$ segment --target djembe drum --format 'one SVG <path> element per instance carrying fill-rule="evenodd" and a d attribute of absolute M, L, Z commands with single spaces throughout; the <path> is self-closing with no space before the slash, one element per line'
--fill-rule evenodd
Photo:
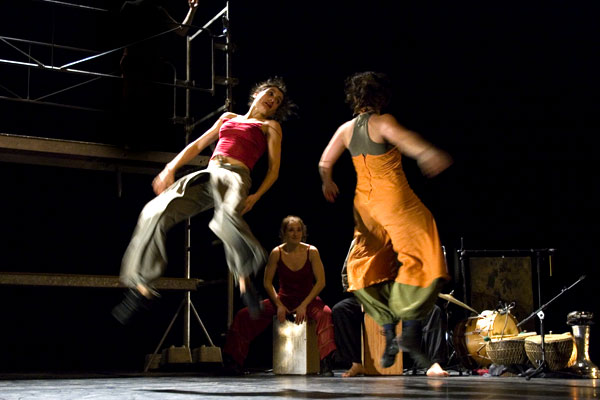
<path fill-rule="evenodd" d="M 538 366 L 543 359 L 545 361 L 550 371 L 558 371 L 566 368 L 573 353 L 574 340 L 570 332 L 561 334 L 548 334 L 544 335 L 544 356 L 542 357 L 541 335 L 532 336 L 525 339 L 525 348 L 527 356 L 534 366 Z"/>
<path fill-rule="evenodd" d="M 524 342 L 526 338 L 536 335 L 534 332 L 523 332 L 517 335 L 500 338 L 494 338 L 487 342 L 486 347 L 486 352 L 493 364 L 500 365 L 522 365 L 526 364 L 528 360 L 524 345 Z"/>

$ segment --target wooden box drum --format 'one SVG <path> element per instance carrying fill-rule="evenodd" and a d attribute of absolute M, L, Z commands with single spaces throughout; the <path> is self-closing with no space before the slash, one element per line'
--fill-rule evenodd
<path fill-rule="evenodd" d="M 544 335 L 544 344 L 545 350 L 544 355 L 548 368 L 552 371 L 557 371 L 566 368 L 572 358 L 574 341 L 570 333 L 562 334 L 548 334 Z M 542 359 L 541 342 L 541 335 L 536 335 L 525 339 L 525 348 L 527 356 L 533 365 L 537 367 Z"/>
<path fill-rule="evenodd" d="M 464 366 L 471 369 L 489 366 L 492 362 L 487 354 L 486 345 L 488 340 L 515 336 L 519 334 L 516 318 L 509 312 L 502 314 L 495 311 L 485 310 L 478 316 L 470 317 L 457 325 L 454 331 L 453 341 L 456 350 Z"/>

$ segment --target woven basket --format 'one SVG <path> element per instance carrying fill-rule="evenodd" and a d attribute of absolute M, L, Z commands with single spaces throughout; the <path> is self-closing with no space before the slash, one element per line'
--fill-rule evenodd
<path fill-rule="evenodd" d="M 494 364 L 500 365 L 527 364 L 527 356 L 524 345 L 525 336 L 510 336 L 512 337 L 507 337 L 500 340 L 493 340 L 486 343 L 486 353 Z"/>
<path fill-rule="evenodd" d="M 574 344 L 572 336 L 569 332 L 564 334 L 549 334 L 544 336 L 545 353 L 544 351 L 545 358 L 548 368 L 552 371 L 556 371 L 561 370 L 567 367 L 573 352 L 573 348 Z M 527 356 L 534 366 L 538 366 L 542 358 L 541 345 L 541 335 L 536 335 L 525 340 L 525 349 Z"/>

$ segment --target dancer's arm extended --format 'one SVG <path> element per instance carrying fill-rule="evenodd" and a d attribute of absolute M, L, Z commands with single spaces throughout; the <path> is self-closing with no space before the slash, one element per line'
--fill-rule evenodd
<path fill-rule="evenodd" d="M 281 152 L 282 132 L 280 124 L 274 120 L 270 120 L 265 123 L 268 149 L 268 169 L 263 181 L 255 193 L 249 195 L 246 199 L 245 207 L 242 211 L 242 215 L 251 210 L 256 202 L 265 194 L 278 178 L 281 159 Z"/>
<path fill-rule="evenodd" d="M 156 194 L 160 194 L 174 182 L 175 172 L 181 167 L 185 165 L 204 150 L 209 145 L 218 139 L 219 130 L 225 118 L 232 118 L 237 114 L 229 113 L 225 113 L 202 135 L 183 149 L 183 150 L 168 163 L 160 174 L 155 177 L 152 184 Z"/>
<path fill-rule="evenodd" d="M 449 154 L 430 143 L 417 133 L 407 129 L 398 123 L 394 116 L 390 114 L 374 115 L 369 122 L 369 132 L 371 139 L 376 142 L 381 142 L 386 141 L 394 145 L 404 154 L 416 160 L 423 174 L 428 177 L 432 177 L 438 174 L 447 168 L 452 164 L 452 160 Z"/>
<path fill-rule="evenodd" d="M 350 139 L 353 125 L 353 121 L 348 121 L 338 128 L 322 154 L 319 163 L 319 171 L 322 181 L 322 191 L 327 201 L 334 202 L 339 192 L 339 190 L 332 178 L 332 171 L 334 165 L 347 147 Z"/>

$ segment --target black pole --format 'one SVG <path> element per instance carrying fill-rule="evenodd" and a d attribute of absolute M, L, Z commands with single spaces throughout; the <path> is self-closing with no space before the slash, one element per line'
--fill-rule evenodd
<path fill-rule="evenodd" d="M 543 310 L 548 307 L 551 303 L 568 290 L 572 288 L 587 277 L 583 274 L 579 279 L 568 287 L 562 289 L 560 293 L 559 293 L 550 300 L 519 323 L 518 322 L 517 327 L 523 324 L 535 315 L 537 315 L 540 320 L 541 351 L 542 353 L 541 360 L 538 366 L 535 370 L 525 376 L 527 380 L 543 371 L 547 365 L 545 359 L 544 326 L 543 322 L 544 318 L 544 314 Z"/>

